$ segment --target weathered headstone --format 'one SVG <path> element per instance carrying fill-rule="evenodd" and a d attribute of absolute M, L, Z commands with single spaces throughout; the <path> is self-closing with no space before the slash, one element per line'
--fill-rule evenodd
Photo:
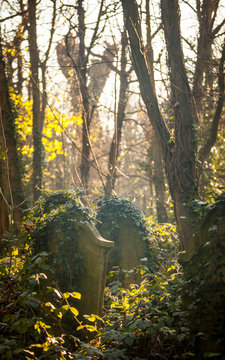
<path fill-rule="evenodd" d="M 81 300 L 75 303 L 80 315 L 85 314 L 93 314 L 100 315 L 102 310 L 108 254 L 111 249 L 114 245 L 112 241 L 108 241 L 102 238 L 96 229 L 82 206 L 72 198 L 68 198 L 63 191 L 49 196 L 44 204 L 37 228 L 34 235 L 35 243 L 35 252 L 46 251 L 50 254 L 49 259 L 49 263 L 54 271 L 52 276 L 55 284 L 63 292 L 69 292 L 76 291 L 81 293 Z"/>
<path fill-rule="evenodd" d="M 141 259 L 146 257 L 147 241 L 146 242 L 147 230 L 144 222 L 144 218 L 140 211 L 131 203 L 125 200 L 120 200 L 116 198 L 112 198 L 104 201 L 101 205 L 98 212 L 97 217 L 99 221 L 96 226 L 102 236 L 114 241 L 115 245 L 114 248 L 110 254 L 108 264 L 108 271 L 112 270 L 115 267 L 119 267 L 120 270 L 131 270 L 138 265 L 141 265 Z M 122 282 L 123 286 L 127 287 L 132 283 L 138 284 L 140 281 L 140 276 L 136 273 L 128 273 L 124 278 L 123 275 L 120 279 Z"/>
<path fill-rule="evenodd" d="M 113 246 L 113 242 L 103 239 L 93 225 L 76 218 L 71 219 L 75 225 L 76 229 L 69 239 L 59 227 L 48 236 L 48 248 L 56 264 L 62 264 L 59 267 L 59 273 L 56 272 L 57 279 L 59 287 L 62 291 L 79 291 L 81 294 L 81 301 L 77 302 L 77 307 L 79 311 L 80 315 L 85 314 L 94 314 L 101 315 L 103 303 L 104 290 L 108 258 L 108 254 Z M 76 243 L 76 249 L 72 246 Z M 64 249 L 62 251 L 62 245 L 64 245 Z"/>
<path fill-rule="evenodd" d="M 214 206 L 208 213 L 201 225 L 198 232 L 190 241 L 187 253 L 180 256 L 180 261 L 183 266 L 186 281 L 183 291 L 183 300 L 189 314 L 190 325 L 193 333 L 196 337 L 196 358 L 201 359 L 211 356 L 215 359 L 225 359 L 225 263 L 225 197 L 221 197 Z"/>

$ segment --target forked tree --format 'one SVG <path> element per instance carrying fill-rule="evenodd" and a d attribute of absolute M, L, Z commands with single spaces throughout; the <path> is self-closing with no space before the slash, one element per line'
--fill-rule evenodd
<path fill-rule="evenodd" d="M 191 201 L 198 197 L 198 181 L 196 155 L 197 155 L 197 135 L 198 115 L 195 102 L 192 93 L 185 66 L 184 58 L 181 41 L 180 20 L 180 12 L 178 0 L 161 0 L 161 15 L 168 57 L 170 80 L 174 117 L 174 122 L 175 136 L 173 137 L 167 125 L 160 109 L 159 102 L 153 85 L 151 68 L 147 59 L 147 54 L 143 42 L 141 24 L 136 0 L 121 0 L 123 8 L 125 23 L 125 27 L 128 33 L 133 63 L 136 74 L 139 81 L 141 94 L 146 107 L 149 119 L 159 142 L 163 157 L 165 170 L 171 196 L 173 201 L 175 218 L 180 230 L 180 250 L 186 250 L 188 242 L 194 230 L 193 217 L 193 209 L 191 205 Z M 217 112 L 222 110 L 224 95 L 224 89 L 221 83 L 224 83 L 223 66 L 224 62 L 224 46 L 221 53 L 218 77 L 219 92 L 218 101 L 218 105 L 215 111 L 216 120 L 218 120 Z M 201 9 L 206 1 L 202 0 Z M 215 12 L 211 12 L 211 17 L 214 17 Z M 200 30 L 199 39 L 201 36 L 201 28 Z"/>

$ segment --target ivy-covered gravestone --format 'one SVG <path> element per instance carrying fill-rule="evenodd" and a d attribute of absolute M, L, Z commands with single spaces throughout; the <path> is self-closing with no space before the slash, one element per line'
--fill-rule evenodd
<path fill-rule="evenodd" d="M 110 254 L 108 264 L 108 271 L 112 270 L 115 267 L 119 267 L 121 276 L 120 276 L 123 286 L 127 287 L 132 283 L 140 283 L 140 276 L 133 272 L 132 269 L 138 265 L 141 265 L 141 259 L 146 257 L 148 246 L 147 234 L 148 234 L 143 215 L 131 202 L 113 197 L 100 202 L 99 203 L 99 207 L 97 215 L 97 223 L 96 227 L 102 236 L 114 241 L 115 246 Z M 127 270 L 128 272 L 125 277 L 123 274 L 123 270 Z"/>
<path fill-rule="evenodd" d="M 62 292 L 71 292 L 76 291 L 81 293 L 81 300 L 75 304 L 80 314 L 93 314 L 100 315 L 102 310 L 108 254 L 113 246 L 113 242 L 103 239 L 95 228 L 86 208 L 81 203 L 74 193 L 62 191 L 43 196 L 37 203 L 30 216 L 33 222 L 32 236 L 34 243 L 34 253 L 46 252 L 49 254 L 48 259 L 48 263 L 50 270 L 48 273 L 49 281 Z"/>
<path fill-rule="evenodd" d="M 180 256 L 180 262 L 182 263 L 185 277 L 185 286 L 183 290 L 183 300 L 189 315 L 191 329 L 196 339 L 196 358 L 203 359 L 210 357 L 214 359 L 225 359 L 225 196 L 221 196 L 208 213 L 200 226 L 199 230 L 196 234 L 190 241 L 187 252 Z"/>

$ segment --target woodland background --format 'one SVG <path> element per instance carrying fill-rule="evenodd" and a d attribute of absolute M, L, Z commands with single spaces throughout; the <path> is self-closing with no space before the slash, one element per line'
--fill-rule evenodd
<path fill-rule="evenodd" d="M 149 114 L 140 94 L 139 86 L 131 60 L 127 34 L 124 28 L 121 2 L 93 1 L 64 2 L 58 1 L 40 2 L 2 1 L 1 6 L 1 192 L 10 201 L 7 171 L 8 167 L 12 191 L 13 203 L 16 212 L 38 198 L 41 188 L 54 190 L 80 187 L 93 199 L 98 194 L 109 194 L 113 193 L 136 202 L 139 208 L 148 215 L 155 215 L 160 222 L 170 220 L 172 204 L 159 143 L 149 120 Z M 224 5 L 222 1 L 181 1 L 181 34 L 185 69 L 195 106 L 196 119 L 191 125 L 195 130 L 188 141 L 195 141 L 195 179 L 198 189 L 196 195 L 206 200 L 212 193 L 220 194 L 224 186 L 224 114 L 223 110 L 224 90 Z M 185 152 L 189 149 L 183 138 L 188 137 L 188 132 L 177 133 L 175 110 L 182 106 L 174 97 L 170 81 L 172 70 L 164 35 L 159 3 L 142 2 L 138 5 L 143 41 L 141 45 L 148 62 L 161 113 L 168 130 L 169 142 L 181 142 Z M 178 73 L 179 65 L 178 60 L 175 68 Z M 187 107 L 183 106 L 182 111 L 187 112 Z M 168 171 L 176 172 L 176 168 Z M 174 52 L 175 63 L 177 56 Z"/>
<path fill-rule="evenodd" d="M 224 271 L 224 223 L 225 149 L 224 84 L 225 39 L 225 0 L 163 0 L 159 1 L 57 0 L 0 0 L 0 234 L 7 245 L 6 253 L 1 247 L 2 257 L 0 266 L 1 282 L 0 325 L 4 332 L 1 336 L 0 352 L 4 359 L 72 359 L 131 359 L 222 358 L 224 333 L 221 321 L 224 317 L 224 283 L 222 275 Z M 63 310 L 76 314 L 77 310 L 69 305 L 67 298 L 79 296 L 74 293 L 62 293 L 57 287 L 51 291 L 59 297 L 55 304 L 46 301 L 45 286 L 39 285 L 47 279 L 45 273 L 37 273 L 36 264 L 45 266 L 46 254 L 33 257 L 29 231 L 50 219 L 46 214 L 39 220 L 33 214 L 51 192 L 66 190 L 65 197 L 75 194 L 93 215 L 99 205 L 109 200 L 117 205 L 134 203 L 146 216 L 137 223 L 148 227 L 149 250 L 155 252 L 156 269 L 144 267 L 138 269 L 144 280 L 139 287 L 124 290 L 117 281 L 107 287 L 103 331 L 92 341 L 82 341 L 71 333 L 58 333 L 48 320 L 54 315 L 59 324 Z M 184 278 L 177 257 L 178 251 L 185 251 L 190 261 L 184 267 Z M 90 322 L 101 321 L 95 317 L 89 316 Z M 200 225 L 208 210 L 208 218 Z M 185 305 L 185 295 L 190 303 Z M 42 317 L 38 312 L 41 307 Z"/>

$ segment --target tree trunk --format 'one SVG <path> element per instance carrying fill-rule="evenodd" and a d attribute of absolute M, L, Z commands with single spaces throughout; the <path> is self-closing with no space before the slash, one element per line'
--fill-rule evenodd
<path fill-rule="evenodd" d="M 210 70 L 210 62 L 212 50 L 212 44 L 214 39 L 213 34 L 213 26 L 218 5 L 219 1 L 217 0 L 203 0 L 201 8 L 199 7 L 197 10 L 198 19 L 199 23 L 199 35 L 197 49 L 197 58 L 194 75 L 193 84 L 193 95 L 195 99 L 195 103 L 198 111 L 200 113 L 202 109 L 203 89 L 202 85 L 204 73 L 209 74 Z"/>
<path fill-rule="evenodd" d="M 181 249 L 184 250 L 186 248 L 188 240 L 191 236 L 193 232 L 192 219 L 191 221 L 192 213 L 191 208 L 189 203 L 191 199 L 198 196 L 197 191 L 195 154 L 197 150 L 196 129 L 197 120 L 195 117 L 195 112 L 185 67 L 181 43 L 179 11 L 178 0 L 161 0 L 162 21 L 163 23 L 170 70 L 171 86 L 173 101 L 173 105 L 175 121 L 175 144 L 174 155 L 170 164 L 167 162 L 165 163 L 171 195 L 174 202 L 175 214 L 177 222 L 181 229 Z"/>
<path fill-rule="evenodd" d="M 12 214 L 16 226 L 19 226 L 22 220 L 22 211 L 25 207 L 25 200 L 22 188 L 22 184 L 20 171 L 19 162 L 17 151 L 15 131 L 14 124 L 14 115 L 12 110 L 10 101 L 7 81 L 5 71 L 5 66 L 2 53 L 1 40 L 0 43 L 0 125 L 1 145 L 1 149 L 5 155 L 6 161 L 4 165 L 5 171 L 5 180 L 8 184 L 4 187 L 9 189 L 7 192 L 12 194 L 10 205 L 12 209 Z M 7 196 L 8 200 L 11 196 Z M 1 161 L 2 166 L 4 161 Z"/>
<path fill-rule="evenodd" d="M 21 49 L 22 38 L 20 37 L 16 45 L 17 57 L 17 75 L 17 90 L 18 94 L 22 95 L 23 79 L 23 60 L 22 56 Z"/>
<path fill-rule="evenodd" d="M 29 24 L 28 38 L 29 44 L 29 48 L 31 67 L 31 81 L 32 87 L 33 109 L 33 148 L 34 146 L 33 155 L 33 193 L 34 200 L 35 202 L 40 195 L 40 191 L 42 184 L 42 154 L 43 150 L 42 145 L 42 137 L 40 119 L 40 100 L 39 77 L 39 55 L 37 43 L 36 18 L 36 0 L 28 0 Z"/>
<path fill-rule="evenodd" d="M 157 140 L 155 137 L 152 141 L 152 149 L 154 165 L 153 172 L 153 179 L 155 191 L 155 195 L 156 199 L 155 198 L 156 206 L 157 220 L 159 223 L 163 223 L 168 222 L 168 218 L 166 210 L 165 201 L 166 190 L 165 183 L 165 178 L 163 170 L 163 162 L 161 154 L 161 150 Z"/>
<path fill-rule="evenodd" d="M 118 110 L 115 123 L 115 129 L 113 139 L 111 145 L 109 154 L 108 167 L 108 173 L 106 183 L 106 196 L 110 196 L 115 185 L 116 175 L 116 166 L 119 154 L 119 149 L 121 138 L 122 132 L 122 128 L 125 116 L 125 111 L 128 99 L 127 95 L 128 83 L 128 74 L 126 71 L 126 54 L 127 40 L 125 32 L 123 32 L 122 37 L 121 63 L 121 69 L 119 73 L 120 75 L 120 88 L 119 97 Z"/>
<path fill-rule="evenodd" d="M 212 69 L 215 65 L 216 61 L 213 61 L 213 53 L 212 46 L 215 39 L 224 25 L 225 19 L 224 19 L 214 27 L 220 1 L 221 0 L 203 0 L 200 7 L 200 1 L 197 2 L 197 13 L 199 25 L 199 33 L 197 49 L 197 57 L 194 74 L 193 83 L 193 94 L 198 112 L 200 118 L 204 117 L 204 128 L 202 128 L 202 136 L 205 140 L 199 151 L 199 160 L 201 161 L 201 165 L 199 168 L 201 176 L 202 167 L 217 139 L 218 128 L 222 117 L 224 100 L 224 72 L 225 50 L 225 40 L 221 49 L 221 57 L 218 64 L 218 79 L 217 84 L 218 88 L 216 92 L 217 100 L 215 96 L 214 85 L 215 73 Z"/>
<path fill-rule="evenodd" d="M 163 168 L 163 164 L 160 146 L 155 136 L 152 140 L 152 147 L 153 165 L 154 163 L 153 170 L 153 177 L 152 177 L 154 185 L 157 219 L 159 223 L 167 222 L 168 220 L 165 203 L 166 194 L 165 179 Z M 151 25 L 150 6 L 150 0 L 146 0 L 146 25 L 147 41 L 146 52 L 148 61 L 152 76 L 151 77 L 153 86 L 155 91 L 154 67 L 154 53 L 152 45 Z"/>
<path fill-rule="evenodd" d="M 90 166 L 90 159 L 89 161 L 91 151 L 89 134 L 90 130 L 91 119 L 90 106 L 90 101 L 88 93 L 87 84 L 87 58 L 85 55 L 85 34 L 86 30 L 85 25 L 85 14 L 83 6 L 83 0 L 77 0 L 78 21 L 79 23 L 78 27 L 79 47 L 79 51 L 78 62 L 76 65 L 76 71 L 79 83 L 82 100 L 82 117 L 83 121 L 82 128 L 82 155 L 80 167 L 81 176 L 81 180 L 84 188 L 88 189 L 88 185 Z"/>
<path fill-rule="evenodd" d="M 139 20 L 137 4 L 135 0 L 122 0 L 123 9 L 125 18 L 125 25 L 129 35 L 130 44 L 134 67 L 140 84 L 141 93 L 147 109 L 148 115 L 160 145 L 163 156 L 167 178 L 172 199 L 174 203 L 174 210 L 177 223 L 180 229 L 180 249 L 183 250 L 187 248 L 188 242 L 193 232 L 193 228 L 191 220 L 191 210 L 188 204 L 191 198 L 196 196 L 197 192 L 195 172 L 195 123 L 189 86 L 184 65 L 180 36 L 179 10 L 177 0 L 162 0 L 161 4 L 162 10 L 162 16 L 169 59 L 171 75 L 171 83 L 174 101 L 175 129 L 175 142 L 171 139 L 169 130 L 161 114 L 159 107 L 158 102 L 152 83 L 152 77 L 151 70 L 146 59 L 146 54 L 142 42 L 141 29 Z"/>

